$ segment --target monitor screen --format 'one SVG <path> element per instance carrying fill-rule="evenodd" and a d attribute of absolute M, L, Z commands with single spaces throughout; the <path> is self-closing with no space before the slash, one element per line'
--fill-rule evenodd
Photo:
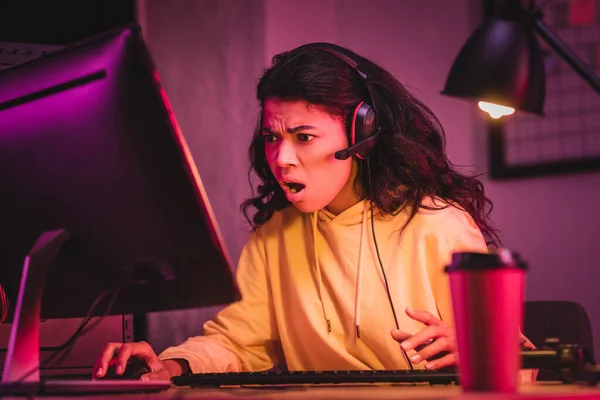
<path fill-rule="evenodd" d="M 120 282 L 134 283 L 123 287 L 110 310 L 110 314 L 125 314 L 227 304 L 239 298 L 229 258 L 201 180 L 169 104 L 138 27 L 134 25 L 114 30 L 48 55 L 2 71 L 0 79 L 0 282 L 9 300 L 9 321 L 13 314 L 25 258 L 43 233 L 65 230 L 69 237 L 51 257 L 45 278 L 41 311 L 42 318 L 84 317 L 98 295 Z M 100 316 L 107 311 L 105 304 L 93 312 Z M 211 144 L 207 142 L 204 148 L 209 153 Z M 40 262 L 36 257 L 28 262 Z"/>

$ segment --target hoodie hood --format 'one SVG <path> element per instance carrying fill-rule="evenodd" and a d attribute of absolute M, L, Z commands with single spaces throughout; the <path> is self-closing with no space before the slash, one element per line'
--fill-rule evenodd
<path fill-rule="evenodd" d="M 378 208 L 368 199 L 364 199 L 337 215 L 334 214 L 325 208 L 315 213 L 319 219 L 320 222 L 330 222 L 338 225 L 347 226 L 357 225 L 363 223 L 363 218 L 365 210 L 370 211 L 370 207 L 372 207 L 374 217 L 380 213 Z M 370 212 L 368 212 L 367 218 L 370 219 Z"/>

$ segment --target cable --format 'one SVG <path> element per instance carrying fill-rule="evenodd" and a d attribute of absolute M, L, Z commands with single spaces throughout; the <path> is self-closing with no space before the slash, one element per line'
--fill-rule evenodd
<path fill-rule="evenodd" d="M 374 226 L 374 218 L 372 202 L 372 183 L 371 176 L 370 163 L 369 158 L 366 158 L 367 171 L 369 191 L 369 198 L 371 202 L 370 208 L 371 220 L 371 226 L 373 238 L 374 243 L 379 264 L 383 277 L 386 291 L 389 303 L 391 307 L 396 327 L 396 329 L 400 330 L 399 324 L 389 288 L 387 277 L 384 269 L 379 250 L 376 238 Z M 414 370 L 414 367 L 409 358 L 405 350 L 400 346 L 402 352 L 411 370 Z"/>
<path fill-rule="evenodd" d="M 120 289 L 119 288 L 120 285 L 115 285 L 112 287 L 110 287 L 98 295 L 88 310 L 85 316 L 79 326 L 76 330 L 73 335 L 62 344 L 58 346 L 46 347 L 41 347 L 39 351 L 57 351 L 64 350 L 70 344 L 74 337 L 78 335 L 82 335 L 87 332 L 93 327 L 97 326 L 97 321 L 89 328 L 83 331 L 86 325 L 88 324 L 92 317 L 93 310 L 97 307 L 99 302 L 103 300 L 112 290 L 115 290 L 115 293 L 111 299 L 107 308 L 110 309 L 114 300 L 114 296 L 119 293 Z"/>
<path fill-rule="evenodd" d="M 64 350 L 69 344 L 75 335 L 79 334 L 88 323 L 91 319 L 90 315 L 95 307 L 97 307 L 98 303 L 108 295 L 110 291 L 117 288 L 117 284 L 113 287 L 111 287 L 105 290 L 95 299 L 79 327 L 78 327 L 73 335 L 62 344 L 57 346 L 40 347 L 39 351 L 55 351 Z M 8 348 L 1 348 L 0 352 L 7 352 Z M 82 334 L 86 333 L 89 329 L 84 332 L 80 333 Z M 91 328 L 96 326 L 98 324 L 94 324 Z"/>
<path fill-rule="evenodd" d="M 110 312 L 120 292 L 125 285 L 126 284 L 120 283 L 105 290 L 96 297 L 79 327 L 71 337 L 61 345 L 56 347 L 56 351 L 47 357 L 40 365 L 33 368 L 24 374 L 22 376 L 9 386 L 8 391 L 13 388 L 21 384 L 29 377 L 41 369 L 55 363 L 61 362 L 70 352 L 77 339 L 81 336 L 97 326 Z M 114 292 L 103 315 L 86 329 L 86 327 L 92 319 L 93 312 L 100 302 L 111 292 Z M 54 360 L 61 354 L 63 355 L 57 360 Z"/>
<path fill-rule="evenodd" d="M 58 364 L 64 360 L 71 352 L 76 341 L 79 338 L 99 325 L 110 312 L 120 292 L 124 286 L 123 284 L 117 284 L 113 289 L 108 289 L 98 296 L 88 311 L 87 315 L 78 328 L 70 338 L 61 345 L 57 347 L 55 353 L 49 356 L 40 365 L 40 369 Z M 101 300 L 109 294 L 111 290 L 114 291 L 104 314 L 91 324 L 92 325 L 87 326 L 91 320 L 93 311 Z M 57 360 L 53 361 L 53 359 L 60 356 Z"/>

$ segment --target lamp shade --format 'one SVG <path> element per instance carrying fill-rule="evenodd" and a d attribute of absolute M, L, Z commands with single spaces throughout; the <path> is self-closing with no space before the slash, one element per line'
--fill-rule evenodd
<path fill-rule="evenodd" d="M 545 92 L 545 73 L 543 59 L 538 42 L 530 25 L 525 19 L 490 18 L 472 34 L 461 50 L 455 61 L 449 74 L 442 94 L 493 103 L 514 108 L 523 111 L 543 115 Z"/>

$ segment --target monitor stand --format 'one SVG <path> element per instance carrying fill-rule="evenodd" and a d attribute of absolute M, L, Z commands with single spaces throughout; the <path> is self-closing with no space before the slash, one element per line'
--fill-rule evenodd
<path fill-rule="evenodd" d="M 40 315 L 42 298 L 47 272 L 62 247 L 70 239 L 70 234 L 65 228 L 42 233 L 31 250 L 25 258 L 20 283 L 19 289 L 0 389 L 0 396 L 21 396 L 69 394 L 83 393 L 87 394 L 100 393 L 116 393 L 164 390 L 170 386 L 170 381 L 95 381 L 68 380 L 40 380 Z"/>

